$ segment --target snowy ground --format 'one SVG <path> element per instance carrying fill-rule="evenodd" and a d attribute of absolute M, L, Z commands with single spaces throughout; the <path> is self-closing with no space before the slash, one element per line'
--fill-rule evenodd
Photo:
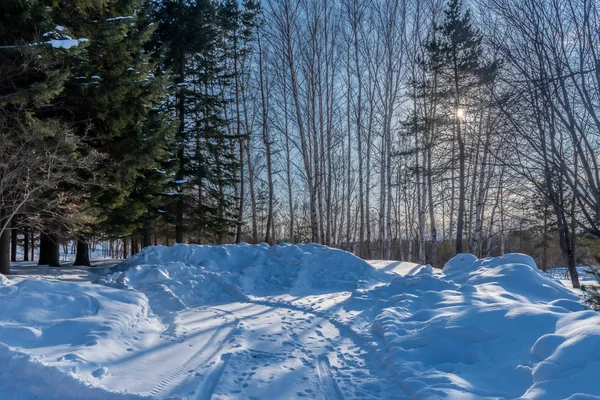
<path fill-rule="evenodd" d="M 548 274 L 561 281 L 566 287 L 570 288 L 577 294 L 581 296 L 582 294 L 580 289 L 573 289 L 572 282 L 570 278 L 566 267 L 559 267 L 557 268 L 553 268 L 548 270 Z M 594 267 L 579 265 L 577 269 L 581 285 L 592 286 L 598 286 L 598 283 L 594 275 L 589 271 Z"/>
<path fill-rule="evenodd" d="M 97 268 L 56 269 L 20 264 L 13 266 L 14 275 L 0 282 L 0 361 L 5 366 L 0 373 L 0 398 L 115 399 L 169 398 L 174 399 L 382 399 L 443 398 L 466 399 L 496 398 L 577 399 L 600 398 L 600 389 L 594 381 L 600 366 L 600 342 L 600 314 L 584 309 L 576 295 L 558 280 L 538 271 L 530 257 L 510 254 L 500 258 L 481 260 L 462 254 L 447 264 L 443 271 L 405 262 L 373 261 L 369 264 L 347 253 L 317 245 L 197 246 L 178 245 L 170 248 L 152 247 L 112 268 L 109 260 Z"/>

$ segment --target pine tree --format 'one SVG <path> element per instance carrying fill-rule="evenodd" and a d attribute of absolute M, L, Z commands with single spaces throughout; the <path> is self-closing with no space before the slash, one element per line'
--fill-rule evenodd
<path fill-rule="evenodd" d="M 228 122 L 223 111 L 227 101 L 223 92 L 231 78 L 224 69 L 223 31 L 220 23 L 217 5 L 211 1 L 205 0 L 192 1 L 173 0 L 162 2 L 157 11 L 158 27 L 154 43 L 166 45 L 161 71 L 171 78 L 173 85 L 171 108 L 177 119 L 177 155 L 178 165 L 174 182 L 173 205 L 167 209 L 172 211 L 176 229 L 176 242 L 184 242 L 184 235 L 199 243 L 208 240 L 222 242 L 231 232 L 236 220 L 232 190 L 236 182 L 235 174 L 238 164 L 232 153 L 231 141 L 236 139 L 227 135 L 224 128 Z"/>
<path fill-rule="evenodd" d="M 3 161 L 0 168 L 0 272 L 9 274 L 8 242 L 10 222 L 16 214 L 22 214 L 18 222 L 38 228 L 48 221 L 61 225 L 69 225 L 71 219 L 79 213 L 71 206 L 77 195 L 64 186 L 73 179 L 72 172 L 82 164 L 75 158 L 77 142 L 70 133 L 66 124 L 54 118 L 52 110 L 57 107 L 56 100 L 70 76 L 70 65 L 85 49 L 85 40 L 69 37 L 70 32 L 58 24 L 52 12 L 62 5 L 55 2 L 6 0 L 0 4 L 0 128 L 2 132 L 2 142 L 0 146 L 0 157 Z M 43 234 L 47 244 L 55 250 L 59 240 L 52 235 Z M 60 261 L 53 250 L 46 262 L 51 265 L 58 265 Z"/>
<path fill-rule="evenodd" d="M 154 76 L 154 67 L 150 53 L 144 50 L 153 33 L 149 12 L 149 2 L 143 0 L 105 1 L 86 8 L 75 4 L 58 9 L 56 17 L 76 35 L 87 39 L 86 53 L 73 68 L 75 77 L 67 83 L 62 97 L 62 108 L 58 111 L 87 143 L 92 150 L 104 155 L 94 174 L 83 177 L 91 183 L 87 188 L 88 198 L 81 206 L 88 215 L 88 225 L 76 232 L 78 243 L 78 256 L 74 265 L 89 265 L 87 240 L 97 231 L 113 236 L 120 236 L 149 230 L 148 221 L 158 217 L 157 209 L 151 205 L 159 197 L 166 182 L 156 171 L 166 157 L 166 151 L 170 142 L 168 127 L 160 114 L 160 106 L 166 99 L 163 80 Z M 89 153 L 84 152 L 81 156 L 86 157 Z"/>
<path fill-rule="evenodd" d="M 474 88 L 483 83 L 484 70 L 491 74 L 490 67 L 483 68 L 482 61 L 482 38 L 480 33 L 472 24 L 471 14 L 469 10 L 463 11 L 462 0 L 450 0 L 445 10 L 443 24 L 436 27 L 432 37 L 426 47 L 430 53 L 430 60 L 440 77 L 439 96 L 447 102 L 451 117 L 451 123 L 453 127 L 453 140 L 457 144 L 458 156 L 458 167 L 459 193 L 456 229 L 456 253 L 463 252 L 464 223 L 466 208 L 466 171 L 465 167 L 466 151 L 464 131 L 462 119 L 469 106 L 470 94 Z"/>
<path fill-rule="evenodd" d="M 597 283 L 596 285 L 582 285 L 581 288 L 584 294 L 585 302 L 590 307 L 595 310 L 600 311 L 600 267 L 593 265 L 595 266 L 590 266 L 588 270 L 586 270 L 586 273 L 594 275 Z M 600 263 L 600 257 L 596 257 L 596 262 Z"/>

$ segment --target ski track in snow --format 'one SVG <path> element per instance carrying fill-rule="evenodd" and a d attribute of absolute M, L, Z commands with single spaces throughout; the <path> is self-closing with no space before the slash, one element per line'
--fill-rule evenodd
<path fill-rule="evenodd" d="M 134 365 L 145 365 L 162 364 L 166 376 L 151 370 L 146 376 L 143 370 L 135 372 L 138 377 L 137 389 L 129 386 L 129 392 L 155 398 L 200 400 L 219 399 L 262 399 L 266 389 L 270 393 L 281 393 L 281 398 L 322 398 L 326 400 L 398 398 L 398 389 L 390 389 L 390 377 L 385 378 L 385 371 L 377 366 L 367 342 L 324 312 L 269 298 L 255 298 L 250 301 L 237 302 L 187 309 L 174 314 L 170 325 L 163 333 L 163 338 L 169 341 L 135 357 L 135 364 L 124 362 L 115 377 L 126 375 Z"/>
<path fill-rule="evenodd" d="M 384 370 L 376 366 L 377 361 L 371 352 L 372 348 L 360 336 L 323 312 L 315 311 L 284 302 L 254 299 L 249 302 L 232 303 L 226 307 L 222 305 L 216 310 L 223 312 L 230 312 L 240 320 L 240 330 L 251 330 L 246 335 L 243 331 L 237 339 L 247 342 L 244 350 L 251 353 L 250 362 L 242 359 L 240 349 L 231 356 L 232 360 L 240 370 L 230 371 L 224 374 L 230 382 L 223 382 L 223 391 L 216 394 L 216 398 L 260 399 L 260 396 L 253 396 L 248 392 L 253 386 L 247 381 L 261 367 L 268 368 L 279 362 L 279 369 L 288 370 L 291 374 L 302 372 L 296 381 L 291 377 L 270 375 L 263 383 L 271 384 L 279 379 L 292 386 L 302 381 L 312 382 L 312 387 L 294 392 L 295 397 L 319 398 L 318 391 L 322 391 L 322 398 L 330 400 L 342 400 L 346 398 L 358 398 L 381 399 L 398 398 L 399 387 L 390 387 L 391 377 L 387 376 Z M 275 320 L 272 324 L 279 325 L 280 331 L 270 334 L 264 334 L 257 337 L 251 321 Z M 224 365 L 213 367 L 219 370 L 217 377 L 223 373 Z M 333 361 L 334 367 L 330 366 L 330 356 Z M 242 306 L 242 312 L 234 309 Z M 217 384 L 212 379 L 210 385 Z M 234 397 L 237 391 L 240 397 Z"/>
<path fill-rule="evenodd" d="M 146 394 L 153 397 L 163 397 L 177 391 L 177 387 L 181 385 L 195 369 L 207 364 L 215 358 L 218 353 L 224 346 L 231 337 L 239 322 L 236 318 L 235 320 L 226 321 L 222 326 L 218 327 L 206 342 L 191 356 L 183 363 L 176 368 Z M 202 399 L 209 399 L 212 392 L 210 392 L 207 397 L 199 397 Z"/>
<path fill-rule="evenodd" d="M 385 371 L 378 367 L 368 345 L 350 330 L 324 313 L 285 302 L 262 298 L 249 301 L 194 308 L 177 313 L 168 329 L 171 346 L 171 351 L 162 351 L 159 358 L 148 358 L 146 364 L 157 361 L 172 366 L 168 375 L 142 376 L 139 388 L 152 386 L 152 379 L 157 377 L 161 380 L 146 391 L 132 390 L 152 398 L 183 398 L 191 400 L 230 399 L 258 400 L 264 398 L 264 393 L 277 393 L 283 398 L 322 398 L 326 400 L 363 399 L 383 399 L 398 398 L 398 388 L 391 389 L 390 378 L 385 378 Z M 186 350 L 194 353 L 184 359 Z"/>
<path fill-rule="evenodd" d="M 319 379 L 324 396 L 324 400 L 345 400 L 332 374 L 329 360 L 326 355 L 322 355 L 318 357 L 318 362 L 317 367 Z"/>
<path fill-rule="evenodd" d="M 199 395 L 193 400 L 210 400 L 221 376 L 225 368 L 227 363 L 231 357 L 231 353 L 226 353 L 221 356 L 220 362 L 214 365 L 213 368 L 203 381 L 201 385 L 196 391 Z"/>

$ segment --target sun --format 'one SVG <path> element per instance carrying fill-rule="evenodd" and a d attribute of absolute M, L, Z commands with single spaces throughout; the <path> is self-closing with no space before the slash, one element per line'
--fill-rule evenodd
<path fill-rule="evenodd" d="M 463 118 L 465 114 L 465 110 L 462 108 L 457 108 L 456 113 L 456 118 L 461 119 Z"/>

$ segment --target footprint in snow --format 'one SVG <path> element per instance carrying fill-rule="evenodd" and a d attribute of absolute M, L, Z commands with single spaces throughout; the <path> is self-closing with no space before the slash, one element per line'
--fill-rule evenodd
<path fill-rule="evenodd" d="M 106 375 L 108 371 L 109 370 L 105 367 L 101 367 L 92 372 L 92 376 L 96 378 L 100 378 Z"/>

